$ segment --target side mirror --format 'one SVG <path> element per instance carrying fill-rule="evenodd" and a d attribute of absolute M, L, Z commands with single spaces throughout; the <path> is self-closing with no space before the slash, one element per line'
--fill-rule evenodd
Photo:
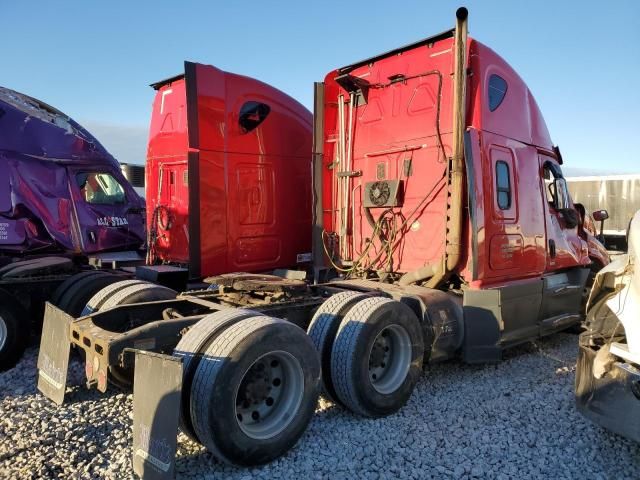
<path fill-rule="evenodd" d="M 595 221 L 599 221 L 600 223 L 600 232 L 598 236 L 601 243 L 604 245 L 604 236 L 603 231 L 604 225 L 604 221 L 609 218 L 609 216 L 607 210 L 602 210 L 594 211 L 592 215 Z"/>
<path fill-rule="evenodd" d="M 609 218 L 609 216 L 607 210 L 597 210 L 599 211 L 594 211 L 592 214 L 593 219 L 596 221 L 604 222 L 603 221 Z"/>

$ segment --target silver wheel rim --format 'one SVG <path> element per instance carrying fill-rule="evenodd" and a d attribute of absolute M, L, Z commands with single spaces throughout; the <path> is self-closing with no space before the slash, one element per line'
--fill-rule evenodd
<path fill-rule="evenodd" d="M 0 314 L 0 350 L 1 352 L 4 348 L 7 338 L 8 334 L 8 330 L 5 322 L 3 317 Z"/>
<path fill-rule="evenodd" d="M 409 334 L 404 328 L 398 325 L 390 325 L 382 330 L 377 336 L 372 346 L 369 357 L 369 379 L 373 387 L 378 393 L 388 395 L 399 389 L 406 379 L 412 361 L 412 347 Z"/>
<path fill-rule="evenodd" d="M 236 421 L 243 432 L 251 438 L 260 440 L 272 438 L 282 432 L 291 422 L 295 416 L 302 401 L 304 390 L 304 374 L 299 361 L 290 353 L 282 351 L 274 351 L 260 357 L 247 369 L 236 391 L 235 400 L 235 409 Z"/>

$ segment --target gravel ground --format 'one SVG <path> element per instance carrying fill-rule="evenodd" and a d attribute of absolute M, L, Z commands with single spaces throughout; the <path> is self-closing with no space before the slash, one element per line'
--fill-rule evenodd
<path fill-rule="evenodd" d="M 574 408 L 573 393 L 577 335 L 559 334 L 550 338 L 509 351 L 506 360 L 496 366 L 470 366 L 455 362 L 432 366 L 426 371 L 407 406 L 398 413 L 385 419 L 362 420 L 322 400 L 309 429 L 297 446 L 285 456 L 266 466 L 250 469 L 235 468 L 220 464 L 205 450 L 180 435 L 177 468 L 178 478 L 369 478 L 603 478 L 612 479 L 637 478 L 640 465 L 640 446 L 607 432 L 583 419 Z M 57 408 L 36 391 L 34 385 L 37 352 L 32 347 L 16 369 L 0 374 L 0 478 L 131 478 L 131 396 L 119 393 L 104 396 L 83 388 L 83 366 L 76 361 L 72 362 L 67 402 L 62 408 Z"/>

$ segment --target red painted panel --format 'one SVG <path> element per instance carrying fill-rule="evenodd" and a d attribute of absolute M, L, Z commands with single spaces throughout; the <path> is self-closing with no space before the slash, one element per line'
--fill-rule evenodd
<path fill-rule="evenodd" d="M 476 205 L 483 204 L 483 211 L 477 211 L 476 218 L 482 218 L 483 235 L 479 236 L 478 279 L 488 283 L 504 282 L 515 277 L 524 278 L 541 275 L 545 267 L 545 226 L 542 199 L 537 162 L 537 152 L 535 148 L 488 132 L 483 132 L 479 135 L 482 154 L 479 160 L 474 157 L 474 173 L 477 185 L 482 183 L 482 191 L 476 193 Z M 511 193 L 511 208 L 507 210 L 500 209 L 497 200 L 495 165 L 497 160 L 506 161 L 510 167 Z M 502 248 L 510 249 L 517 246 L 512 258 L 508 261 L 501 257 Z"/>
<path fill-rule="evenodd" d="M 200 232 L 192 232 L 192 236 L 198 234 L 200 238 L 201 276 L 204 276 L 234 271 L 228 264 L 228 223 L 227 212 L 229 199 L 227 194 L 226 177 L 226 156 L 224 152 L 205 151 L 199 151 L 198 157 L 200 188 Z"/>
<path fill-rule="evenodd" d="M 503 270 L 507 269 L 511 270 L 522 266 L 522 262 L 527 260 L 524 254 L 523 241 L 523 237 L 517 234 L 506 235 L 502 234 L 492 236 L 490 243 L 490 254 L 489 259 L 492 270 Z"/>
<path fill-rule="evenodd" d="M 339 235 L 338 183 L 348 183 L 349 199 L 346 242 L 349 257 L 372 269 L 387 268 L 391 262 L 394 271 L 409 271 L 438 260 L 444 245 L 446 190 L 445 183 L 446 157 L 450 154 L 451 124 L 451 104 L 452 41 L 449 37 L 430 46 L 426 45 L 355 68 L 350 74 L 369 82 L 367 103 L 354 108 L 353 119 L 353 142 L 351 170 L 359 172 L 359 176 L 346 180 L 338 180 L 336 163 L 338 156 L 336 147 L 339 135 L 338 104 L 340 94 L 348 103 L 349 93 L 335 82 L 336 70 L 325 77 L 325 115 L 323 201 L 325 231 Z M 400 180 L 403 194 L 399 206 L 390 211 L 384 208 L 369 208 L 374 223 L 396 233 L 391 256 L 380 251 L 381 243 L 376 239 L 380 229 L 371 225 L 364 208 L 365 184 L 381 180 Z M 349 116 L 348 105 L 345 109 L 346 123 Z"/>
<path fill-rule="evenodd" d="M 452 38 L 439 39 L 431 43 L 424 43 L 329 73 L 325 79 L 323 142 L 322 203 L 325 246 L 338 261 L 355 261 L 359 268 L 370 272 L 389 269 L 400 274 L 440 260 L 445 246 L 446 184 L 443 175 L 451 152 L 452 110 Z M 559 252 L 552 269 L 584 265 L 583 247 L 578 237 L 561 225 L 556 227 L 547 205 L 538 155 L 540 151 L 551 152 L 553 147 L 544 119 L 528 87 L 511 67 L 488 47 L 469 38 L 466 123 L 468 136 L 467 181 L 470 209 L 464 209 L 462 260 L 456 270 L 461 277 L 476 288 L 542 276 L 547 270 L 548 240 L 557 238 Z M 365 207 L 367 184 L 381 181 L 401 185 L 397 204 L 387 205 L 383 208 Z M 500 159 L 508 164 L 512 204 L 501 209 L 497 200 L 495 165 Z M 508 86 L 502 103 L 492 112 L 489 107 L 489 78 L 498 74 Z M 363 86 L 364 93 L 353 107 L 353 119 L 350 123 L 349 89 L 356 85 Z M 340 125 L 339 111 L 344 107 L 344 125 Z M 346 73 L 352 78 L 338 77 Z"/>
<path fill-rule="evenodd" d="M 160 261 L 189 264 L 193 276 L 204 276 L 235 271 L 262 271 L 282 267 L 295 267 L 298 254 L 309 253 L 311 248 L 311 114 L 299 103 L 273 87 L 248 77 L 228 73 L 211 66 L 185 63 L 186 78 L 180 77 L 159 87 L 153 110 L 148 163 L 148 192 L 150 214 L 160 205 L 167 208 L 175 219 L 171 229 L 158 239 L 156 247 Z M 257 126 L 248 129 L 241 122 L 241 113 L 248 103 L 266 105 L 267 114 Z M 163 190 L 157 186 L 166 182 L 176 177 L 180 189 L 170 184 Z M 167 169 L 169 174 L 160 179 L 160 173 Z M 189 179 L 186 188 L 181 182 L 183 178 Z"/>
<path fill-rule="evenodd" d="M 580 237 L 577 226 L 572 228 L 568 226 L 562 214 L 553 207 L 547 200 L 546 187 L 542 173 L 545 162 L 551 162 L 557 164 L 556 160 L 550 156 L 546 155 L 539 155 L 539 165 L 538 163 L 540 181 L 544 194 L 544 203 L 546 221 L 547 239 L 555 243 L 555 256 L 551 255 L 551 250 L 547 244 L 547 254 L 546 271 L 549 272 L 560 270 L 578 265 L 588 265 L 590 261 L 588 254 L 588 243 Z"/>
<path fill-rule="evenodd" d="M 515 70 L 490 48 L 472 39 L 472 52 L 471 63 L 478 85 L 475 93 L 477 100 L 473 123 L 476 127 L 525 143 L 538 146 L 550 150 L 553 145 L 546 124 L 538 106 L 532 94 L 525 83 Z M 499 75 L 507 82 L 507 91 L 501 104 L 492 113 L 488 107 L 489 103 L 489 78 L 494 74 Z"/>
<path fill-rule="evenodd" d="M 151 159 L 176 155 L 184 156 L 188 147 L 187 114 L 185 86 L 184 77 L 159 88 L 153 101 L 148 144 L 147 158 Z M 159 171 L 152 169 L 147 172 L 147 177 L 156 175 Z"/>
<path fill-rule="evenodd" d="M 187 166 L 188 133 L 185 82 L 183 77 L 158 88 L 152 107 L 146 169 L 147 230 L 156 232 L 156 239 L 151 251 L 160 261 L 167 260 L 180 263 L 188 263 L 189 221 L 188 186 L 184 182 Z"/>

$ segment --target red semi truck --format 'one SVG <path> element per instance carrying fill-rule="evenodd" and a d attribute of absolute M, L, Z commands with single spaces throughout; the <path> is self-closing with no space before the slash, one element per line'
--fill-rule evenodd
<path fill-rule="evenodd" d="M 249 465 L 267 462 L 286 452 L 303 433 L 313 413 L 319 393 L 361 416 L 378 417 L 398 411 L 410 396 L 425 363 L 459 356 L 468 362 L 498 361 L 505 348 L 569 327 L 580 321 L 583 298 L 590 273 L 609 262 L 605 250 L 583 226 L 583 218 L 571 201 L 561 169 L 562 157 L 550 138 L 541 113 L 525 83 L 507 63 L 482 43 L 467 37 L 467 10 L 459 9 L 455 29 L 333 71 L 315 86 L 313 254 L 318 278 L 329 269 L 341 274 L 331 282 L 310 284 L 299 280 L 231 274 L 209 278 L 217 289 L 186 292 L 171 300 L 120 306 L 75 319 L 51 306 L 47 308 L 39 362 L 38 387 L 58 404 L 64 400 L 68 353 L 70 343 L 86 351 L 87 382 L 105 392 L 110 380 L 128 376 L 134 383 L 134 470 L 152 479 L 173 475 L 177 427 L 226 462 Z"/>
<path fill-rule="evenodd" d="M 124 177 L 116 160 L 83 128 L 61 112 L 31 97 L 0 88 L 0 171 L 4 176 L 0 186 L 0 371 L 11 367 L 19 360 L 28 342 L 32 318 L 41 321 L 46 299 L 74 317 L 117 304 L 173 298 L 178 290 L 196 286 L 203 276 L 241 270 L 255 272 L 309 265 L 311 245 L 311 168 L 312 114 L 299 103 L 276 89 L 257 80 L 186 61 L 184 74 L 152 85 L 158 92 L 153 104 L 146 174 L 147 260 L 145 265 L 145 204 Z M 140 175 L 140 170 L 128 165 L 122 172 Z M 292 205 L 299 211 L 297 216 L 288 215 Z"/>
<path fill-rule="evenodd" d="M 190 278 L 196 279 L 216 274 L 239 271 L 258 272 L 294 266 L 311 260 L 311 165 L 312 115 L 307 109 L 287 95 L 260 81 L 220 70 L 212 66 L 186 62 L 184 74 L 151 85 L 157 90 L 151 120 L 146 173 L 146 193 L 150 261 L 180 265 L 188 267 Z"/>

